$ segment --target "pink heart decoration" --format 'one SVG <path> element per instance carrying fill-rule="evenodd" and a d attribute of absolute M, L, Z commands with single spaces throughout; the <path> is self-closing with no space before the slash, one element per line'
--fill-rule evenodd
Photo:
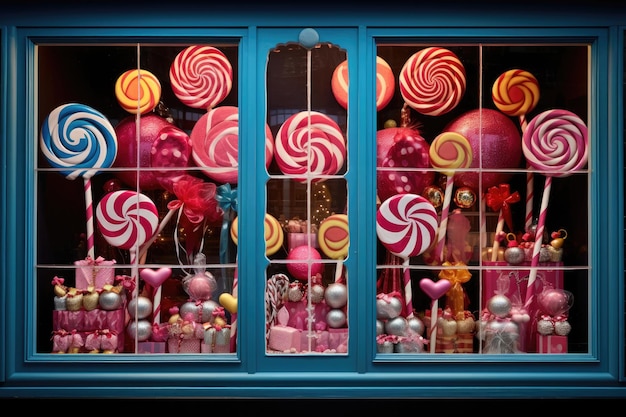
<path fill-rule="evenodd" d="M 443 296 L 451 287 L 451 283 L 449 280 L 443 279 L 436 282 L 428 278 L 421 279 L 419 284 L 421 289 L 432 299 L 430 300 L 436 300 Z"/>
<path fill-rule="evenodd" d="M 141 269 L 140 276 L 147 283 L 154 288 L 160 287 L 170 276 L 172 272 L 170 268 L 161 268 L 157 270 L 147 269 Z"/>

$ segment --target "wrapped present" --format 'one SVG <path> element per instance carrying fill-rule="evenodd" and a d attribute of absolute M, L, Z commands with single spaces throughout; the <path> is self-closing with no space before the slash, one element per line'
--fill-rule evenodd
<path fill-rule="evenodd" d="M 537 334 L 537 353 L 553 354 L 568 353 L 568 340 L 567 336 L 551 335 L 545 335 Z"/>
<path fill-rule="evenodd" d="M 268 344 L 268 348 L 275 351 L 286 352 L 288 351 L 299 352 L 301 347 L 301 331 L 293 327 L 279 324 L 270 327 Z"/>
<path fill-rule="evenodd" d="M 288 250 L 290 251 L 294 248 L 305 245 L 311 246 L 315 248 L 319 248 L 317 237 L 317 234 L 313 233 L 307 234 L 309 233 L 287 233 L 288 243 Z"/>
<path fill-rule="evenodd" d="M 464 334 L 456 334 L 449 336 L 442 335 L 437 337 L 436 342 L 436 353 L 473 353 L 474 333 L 466 333 Z"/>
<path fill-rule="evenodd" d="M 308 328 L 308 324 L 309 320 L 316 324 L 316 330 L 324 330 L 322 329 L 318 329 L 318 324 L 326 323 L 326 316 L 330 310 L 330 307 L 324 302 L 314 304 L 311 315 L 309 317 L 308 302 L 305 297 L 301 300 L 296 302 L 286 301 L 284 305 L 289 315 L 286 325 L 300 330 L 304 330 Z"/>
<path fill-rule="evenodd" d="M 329 348 L 337 351 L 338 352 L 343 353 L 347 352 L 348 334 L 348 328 L 338 328 L 340 329 L 328 328 L 329 338 Z"/>
<path fill-rule="evenodd" d="M 144 342 L 137 342 L 137 353 L 145 354 L 160 353 L 166 353 L 166 342 L 157 342 L 148 341 Z"/>
<path fill-rule="evenodd" d="M 118 333 L 118 335 L 124 334 L 125 323 L 124 325 L 125 317 L 125 308 L 114 310 L 105 312 L 105 323 L 102 328 L 107 328 Z"/>
<path fill-rule="evenodd" d="M 111 285 L 114 283 L 115 275 L 115 269 L 113 266 L 117 262 L 114 260 L 106 260 L 101 257 L 94 259 L 88 256 L 88 257 L 82 260 L 75 261 L 73 264 L 77 266 L 75 276 L 75 287 L 84 290 L 90 288 L 99 289 L 103 288 L 107 284 Z"/>
<path fill-rule="evenodd" d="M 497 294 L 504 294 L 511 300 L 514 309 L 519 308 L 525 301 L 527 284 L 530 273 L 530 262 L 525 262 L 517 266 L 520 268 L 513 270 L 496 268 L 500 266 L 508 266 L 507 262 L 498 262 L 482 261 L 486 265 L 495 267 L 491 269 L 485 269 L 482 278 L 482 305 L 486 306 L 491 297 Z M 563 270 L 559 268 L 564 265 L 560 262 L 540 262 L 535 284 L 535 294 L 540 294 L 545 288 L 562 289 L 564 285 Z M 536 352 L 535 323 L 529 325 L 520 327 L 519 347 L 522 352 Z M 532 303 L 526 307 L 524 313 L 532 318 L 537 314 L 538 308 L 537 302 L 535 298 Z M 503 281 L 507 285 L 502 285 Z"/>
<path fill-rule="evenodd" d="M 98 309 L 93 310 L 84 312 L 84 330 L 92 330 L 108 328 L 107 321 L 107 311 Z"/>
<path fill-rule="evenodd" d="M 213 327 L 206 328 L 204 332 L 203 342 L 201 348 L 202 353 L 230 353 L 230 341 L 231 331 L 230 327 L 211 326 Z"/>
<path fill-rule="evenodd" d="M 176 354 L 187 353 L 201 353 L 201 339 L 193 338 L 174 337 L 170 337 L 167 342 L 168 349 L 168 353 Z"/>

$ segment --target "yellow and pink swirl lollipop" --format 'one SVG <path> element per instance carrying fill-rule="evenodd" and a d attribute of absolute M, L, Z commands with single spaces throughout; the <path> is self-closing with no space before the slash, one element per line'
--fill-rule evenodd
<path fill-rule="evenodd" d="M 170 78 L 173 92 L 182 103 L 194 108 L 210 109 L 216 106 L 226 98 L 232 89 L 233 75 L 231 63 L 222 51 L 212 46 L 198 45 L 193 45 L 186 48 L 177 55 L 170 68 Z"/>
<path fill-rule="evenodd" d="M 115 92 L 118 102 L 123 109 L 132 114 L 144 114 L 153 110 L 159 103 L 161 95 L 161 84 L 155 75 L 147 70 L 139 69 L 132 69 L 125 72 L 118 77 L 115 86 Z"/>
<path fill-rule="evenodd" d="M 429 149 L 429 154 L 431 162 L 434 168 L 447 176 L 444 197 L 444 201 L 442 207 L 440 224 L 438 234 L 438 238 L 435 256 L 443 262 L 443 251 L 447 227 L 448 215 L 454 183 L 453 177 L 456 169 L 470 168 L 472 162 L 473 156 L 472 148 L 470 142 L 461 134 L 454 132 L 443 132 L 434 139 Z"/>
<path fill-rule="evenodd" d="M 575 114 L 566 110 L 554 109 L 545 111 L 534 117 L 528 125 L 523 135 L 522 142 L 522 149 L 528 164 L 534 168 L 543 172 L 546 177 L 536 232 L 531 265 L 531 271 L 527 285 L 526 304 L 531 303 L 534 293 L 534 282 L 536 278 L 540 252 L 543 236 L 552 181 L 552 177 L 566 177 L 581 169 L 586 165 L 588 157 L 588 129 L 584 122 Z"/>
<path fill-rule="evenodd" d="M 377 55 L 376 62 L 376 108 L 378 112 L 387 106 L 393 97 L 395 90 L 395 80 L 393 72 L 389 64 L 382 58 Z M 331 88 L 334 96 L 337 101 L 343 108 L 347 109 L 348 103 L 348 89 L 349 85 L 348 76 L 348 61 L 344 60 L 334 70 L 331 80 Z"/>
<path fill-rule="evenodd" d="M 438 47 L 429 47 L 415 53 L 405 62 L 399 77 L 400 92 L 405 102 L 413 109 L 422 114 L 430 116 L 438 116 L 448 113 L 458 105 L 464 95 L 466 87 L 466 76 L 465 69 L 459 58 L 450 50 Z"/>
<path fill-rule="evenodd" d="M 350 239 L 348 217 L 346 214 L 338 213 L 327 217 L 320 223 L 318 231 L 318 243 L 325 255 L 332 259 L 338 260 L 335 278 L 335 282 L 341 282 L 341 274 L 343 270 L 341 262 L 348 254 Z"/>

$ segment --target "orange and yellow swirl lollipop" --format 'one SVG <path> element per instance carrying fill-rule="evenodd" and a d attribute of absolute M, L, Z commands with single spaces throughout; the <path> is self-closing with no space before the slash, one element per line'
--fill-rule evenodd
<path fill-rule="evenodd" d="M 156 76 L 147 70 L 139 69 L 133 69 L 125 72 L 118 77 L 115 86 L 115 92 L 118 102 L 123 109 L 132 114 L 144 114 L 153 110 L 159 103 L 161 96 L 161 85 Z"/>
<path fill-rule="evenodd" d="M 269 256 L 274 254 L 282 247 L 284 239 L 284 232 L 278 220 L 267 212 L 265 215 L 264 230 L 264 234 L 266 245 L 266 255 Z M 234 243 L 238 245 L 238 217 L 235 217 L 231 224 L 230 235 Z"/>
<path fill-rule="evenodd" d="M 540 98 L 539 83 L 533 74 L 524 70 L 518 69 L 513 69 L 507 71 L 500 75 L 494 83 L 492 89 L 492 96 L 494 103 L 499 110 L 507 115 L 520 117 L 520 122 L 523 123 L 523 118 L 535 108 Z"/>
<path fill-rule="evenodd" d="M 336 271 L 335 282 L 340 282 L 343 269 L 340 263 L 348 254 L 349 246 L 349 231 L 348 218 L 346 214 L 333 214 L 324 219 L 320 224 L 318 232 L 318 243 L 324 254 L 330 258 L 338 260 L 338 263 Z"/>

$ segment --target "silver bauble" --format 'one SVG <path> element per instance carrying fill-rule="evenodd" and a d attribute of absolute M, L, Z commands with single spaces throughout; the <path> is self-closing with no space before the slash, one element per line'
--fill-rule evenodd
<path fill-rule="evenodd" d="M 517 246 L 513 246 L 515 247 L 510 247 L 505 250 L 504 254 L 504 258 L 509 264 L 513 265 L 517 265 L 523 263 L 525 259 L 525 253 L 523 249 Z"/>
<path fill-rule="evenodd" d="M 131 318 L 135 319 L 144 319 L 149 316 L 152 312 L 152 303 L 150 299 L 146 297 L 142 296 L 137 297 L 132 299 L 128 304 L 127 309 Z"/>
<path fill-rule="evenodd" d="M 321 302 L 324 298 L 324 294 L 325 288 L 321 285 L 317 284 L 310 287 L 310 289 L 309 296 L 312 303 L 316 304 Z"/>
<path fill-rule="evenodd" d="M 347 301 L 347 288 L 345 284 L 339 283 L 332 283 L 327 286 L 325 291 L 324 296 L 327 306 L 328 305 L 332 308 L 340 308 L 346 305 Z"/>
<path fill-rule="evenodd" d="M 562 321 L 559 321 L 555 322 L 554 327 L 555 333 L 560 336 L 565 336 L 569 334 L 571 330 L 571 326 L 569 322 L 566 320 Z"/>
<path fill-rule="evenodd" d="M 537 322 L 537 332 L 541 334 L 542 335 L 550 335 L 554 333 L 555 329 L 554 325 L 551 320 L 546 320 L 542 319 Z"/>
<path fill-rule="evenodd" d="M 194 322 L 204 323 L 208 322 L 213 318 L 212 314 L 215 308 L 218 307 L 218 303 L 212 300 L 206 300 L 201 303 L 197 304 L 196 302 L 190 301 L 187 302 L 182 305 L 179 310 L 179 315 L 183 318 L 187 317 L 190 313 Z"/>
<path fill-rule="evenodd" d="M 547 246 L 542 246 L 540 250 L 539 258 L 539 262 L 543 263 L 544 262 L 550 262 L 552 257 L 551 253 Z"/>
<path fill-rule="evenodd" d="M 326 319 L 327 325 L 331 328 L 343 328 L 346 323 L 346 316 L 343 310 L 339 309 L 332 309 L 326 314 Z"/>
<path fill-rule="evenodd" d="M 402 309 L 402 304 L 400 300 L 396 297 L 387 297 L 383 298 L 376 299 L 377 318 L 383 320 L 392 319 L 396 317 L 401 313 Z"/>
<path fill-rule="evenodd" d="M 512 306 L 510 299 L 504 295 L 500 294 L 497 294 L 489 299 L 487 308 L 490 312 L 496 316 L 501 318 L 506 317 L 510 313 Z"/>
<path fill-rule="evenodd" d="M 60 297 L 55 295 L 54 300 L 54 310 L 56 310 L 63 311 L 67 309 L 66 305 L 66 301 L 67 297 L 65 296 Z"/>
<path fill-rule="evenodd" d="M 424 334 L 425 329 L 425 325 L 422 320 L 418 317 L 415 317 L 415 316 L 408 319 L 408 327 L 410 331 L 420 336 Z"/>
<path fill-rule="evenodd" d="M 141 320 L 137 321 L 131 321 L 127 328 L 127 333 L 131 339 L 136 340 L 140 342 L 148 340 L 152 334 L 152 327 L 151 323 L 147 320 Z"/>
<path fill-rule="evenodd" d="M 388 320 L 385 324 L 385 331 L 387 334 L 399 336 L 406 336 L 408 328 L 408 323 L 405 317 L 399 316 Z"/>
<path fill-rule="evenodd" d="M 376 320 L 376 334 L 377 336 L 383 334 L 384 332 L 384 323 L 380 320 Z"/>
<path fill-rule="evenodd" d="M 104 291 L 100 294 L 99 301 L 99 305 L 102 310 L 110 311 L 119 309 L 122 304 L 122 298 L 119 293 L 112 291 Z"/>
<path fill-rule="evenodd" d="M 394 351 L 394 345 L 392 342 L 388 341 L 383 341 L 385 342 L 379 343 L 377 345 L 377 353 L 393 353 Z"/>

